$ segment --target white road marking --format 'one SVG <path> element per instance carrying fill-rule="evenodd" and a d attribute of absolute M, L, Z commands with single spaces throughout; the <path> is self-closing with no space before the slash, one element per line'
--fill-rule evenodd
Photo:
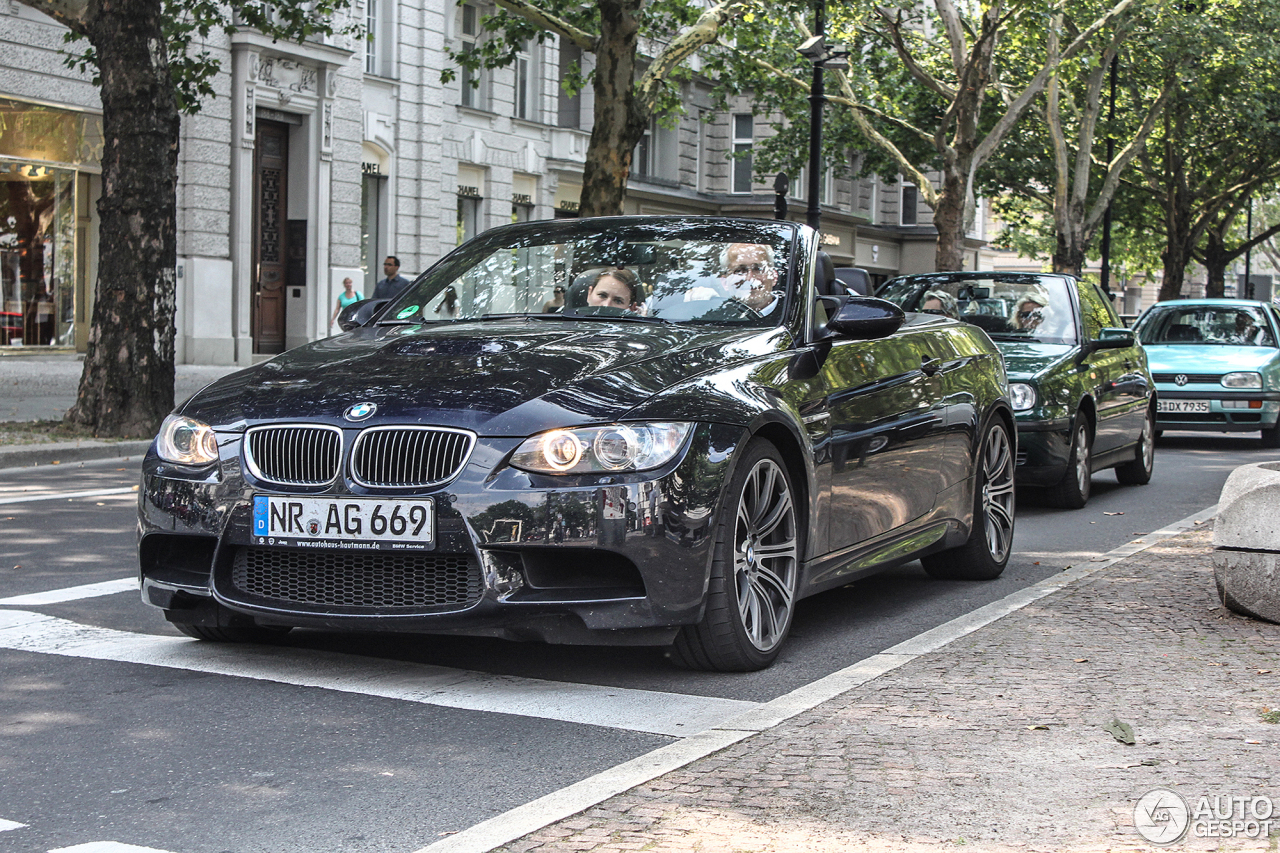
<path fill-rule="evenodd" d="M 304 686 L 452 708 L 554 720 L 682 738 L 713 727 L 757 706 L 754 702 L 709 697 L 486 674 L 450 668 L 283 647 L 217 644 L 94 627 L 29 611 L 0 610 L 0 647 L 21 651 L 156 666 Z"/>
<path fill-rule="evenodd" d="M 47 853 L 170 853 L 154 848 L 127 844 L 111 841 L 92 842 L 51 850 Z"/>
<path fill-rule="evenodd" d="M 0 819 L 0 832 L 22 828 L 27 825 L 18 822 Z"/>
<path fill-rule="evenodd" d="M 130 577 L 37 593 L 26 594 L 0 599 L 0 605 L 29 606 L 37 606 L 60 603 L 88 598 L 104 596 L 129 591 L 138 591 L 140 582 L 136 576 Z"/>
<path fill-rule="evenodd" d="M 781 723 L 967 635 L 1035 601 L 1106 568 L 1167 538 L 1190 529 L 1217 515 L 1216 505 L 1102 555 L 1100 559 L 1065 571 L 958 618 L 750 710 L 716 728 L 703 731 L 582 780 L 421 848 L 415 853 L 485 853 L 601 803 L 605 800 L 687 765 Z"/>
<path fill-rule="evenodd" d="M 70 492 L 58 492 L 50 493 L 46 492 L 15 497 L 8 497 L 0 498 L 0 505 L 53 500 L 68 500 L 76 498 L 80 498 L 110 496 L 137 493 L 138 486 Z"/>

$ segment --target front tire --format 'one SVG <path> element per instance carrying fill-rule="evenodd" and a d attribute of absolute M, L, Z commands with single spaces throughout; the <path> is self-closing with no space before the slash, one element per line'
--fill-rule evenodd
<path fill-rule="evenodd" d="M 773 445 L 757 438 L 748 445 L 727 489 L 717 524 L 712 566 L 704 614 L 700 622 L 683 628 L 672 647 L 672 661 L 691 669 L 718 671 L 755 671 L 769 666 L 776 658 L 789 631 L 796 603 L 800 559 L 799 528 L 792 487 L 782 458 Z"/>
<path fill-rule="evenodd" d="M 1005 569 L 1011 553 L 1015 518 L 1014 454 L 1007 426 L 997 418 L 989 427 L 980 450 L 974 513 L 969 539 L 960 547 L 921 558 L 926 573 L 935 578 L 949 580 L 988 580 L 998 578 Z"/>
<path fill-rule="evenodd" d="M 1261 432 L 1261 443 L 1264 448 L 1280 448 L 1280 421 L 1275 426 L 1269 429 L 1263 429 Z"/>
<path fill-rule="evenodd" d="M 1073 509 L 1082 508 L 1087 503 L 1091 489 L 1092 462 L 1091 455 L 1091 436 L 1088 423 L 1083 414 L 1079 412 L 1073 434 L 1072 449 L 1068 460 L 1067 469 L 1061 482 L 1048 490 L 1049 504 L 1060 508 Z"/>
<path fill-rule="evenodd" d="M 1156 436 L 1154 411 L 1149 407 L 1146 411 L 1143 431 L 1140 437 L 1137 456 L 1133 461 L 1119 466 L 1115 469 L 1118 482 L 1123 485 L 1145 485 L 1149 483 L 1153 474 L 1155 441 Z"/>

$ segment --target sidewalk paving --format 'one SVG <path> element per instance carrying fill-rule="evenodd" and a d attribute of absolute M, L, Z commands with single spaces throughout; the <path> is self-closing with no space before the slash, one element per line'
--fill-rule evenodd
<path fill-rule="evenodd" d="M 84 361 L 73 353 L 46 353 L 27 347 L 19 353 L 0 346 L 0 413 L 0 422 L 58 422 L 75 401 Z M 116 458 L 140 460 L 151 441 L 119 441 L 78 438 L 58 438 L 48 441 L 31 440 L 28 436 L 19 441 L 9 442 L 7 433 L 0 431 L 0 469 Z M 212 381 L 242 368 L 236 366 L 178 365 L 175 369 L 175 402 L 181 402 Z"/>
<path fill-rule="evenodd" d="M 1257 813 L 1275 804 L 1271 839 L 1280 839 L 1280 725 L 1264 721 L 1265 710 L 1280 708 L 1280 626 L 1239 617 L 1220 607 L 1214 586 L 1209 526 L 1171 537 L 797 717 L 500 848 L 508 853 L 587 851 L 778 851 L 1122 851 L 1155 849 L 1135 829 L 1134 806 L 1152 789 L 1171 788 L 1189 804 L 1191 832 L 1173 850 L 1276 850 L 1276 842 L 1265 837 L 1199 838 L 1196 833 L 1223 827 L 1194 814 L 1202 806 L 1240 813 L 1227 797 L 1270 798 L 1251 802 Z M 1123 744 L 1104 728 L 1117 719 L 1132 726 L 1136 744 Z M 1236 829 L 1263 836 L 1261 826 Z"/>

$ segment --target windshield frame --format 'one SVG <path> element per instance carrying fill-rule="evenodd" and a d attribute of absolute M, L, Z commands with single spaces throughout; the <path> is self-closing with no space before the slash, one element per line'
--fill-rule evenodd
<path fill-rule="evenodd" d="M 906 311 L 943 314 L 980 327 L 996 343 L 1028 343 L 1080 347 L 1083 337 L 1076 290 L 1077 280 L 1070 276 L 1053 273 L 1013 273 L 986 271 L 908 274 L 889 280 L 878 289 L 877 296 L 897 304 Z M 1040 295 L 1048 300 L 1031 329 L 1020 329 L 1015 314 L 1030 294 Z M 926 296 L 939 293 L 949 296 L 952 301 L 935 310 L 921 310 Z M 991 289 L 998 286 L 1002 291 L 998 297 Z M 986 295 L 978 295 L 978 288 L 986 288 Z M 977 310 L 970 310 L 977 303 Z"/>
<path fill-rule="evenodd" d="M 763 328 L 786 324 L 799 298 L 801 225 L 783 221 L 720 217 L 670 217 L 636 216 L 524 222 L 492 229 L 457 247 L 419 276 L 380 311 L 376 326 L 413 325 L 476 321 L 500 315 L 516 318 L 546 316 L 552 299 L 550 282 L 566 291 L 553 315 L 566 320 L 636 320 L 682 324 Z M 639 312 L 592 310 L 567 304 L 585 274 L 619 268 L 658 271 L 663 260 L 670 265 L 660 270 L 665 277 L 693 281 L 695 271 L 676 266 L 680 260 L 711 267 L 710 251 L 745 243 L 761 243 L 772 247 L 770 261 L 776 277 L 766 313 L 682 316 L 673 303 L 681 290 L 662 290 L 662 279 L 646 281 L 632 293 L 644 293 Z M 511 268 L 518 271 L 527 269 L 535 282 L 501 297 L 523 304 L 493 308 L 493 297 L 477 300 L 476 294 L 483 293 L 484 264 L 496 269 L 504 266 L 503 253 L 527 252 L 528 256 Z M 477 281 L 470 305 L 477 313 L 465 316 L 456 306 L 454 316 L 441 316 L 446 288 L 454 287 L 454 307 L 464 300 L 458 289 L 469 274 Z M 670 317 L 648 303 L 665 294 Z M 579 254 L 582 246 L 599 247 L 599 256 Z M 738 302 L 732 298 L 720 297 L 723 302 Z"/>
<path fill-rule="evenodd" d="M 1262 304 L 1245 302 L 1237 304 L 1226 302 L 1172 302 L 1152 306 L 1139 320 L 1134 329 L 1139 341 L 1145 346 L 1246 346 L 1254 348 L 1280 348 L 1280 340 L 1271 313 Z M 1207 312 L 1220 315 L 1231 315 L 1243 312 L 1252 315 L 1256 326 L 1264 334 L 1251 340 L 1234 340 L 1231 327 L 1235 323 L 1213 322 L 1206 318 L 1198 318 L 1196 323 L 1177 323 L 1172 321 Z M 1192 326 L 1200 337 L 1183 339 L 1167 339 L 1172 326 Z"/>

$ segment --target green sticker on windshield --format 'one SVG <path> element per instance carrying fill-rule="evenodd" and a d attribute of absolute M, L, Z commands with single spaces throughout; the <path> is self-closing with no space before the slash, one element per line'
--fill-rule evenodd
<path fill-rule="evenodd" d="M 417 313 L 420 306 L 416 305 L 411 305 L 401 310 L 397 315 L 397 319 L 405 319 Z"/>

